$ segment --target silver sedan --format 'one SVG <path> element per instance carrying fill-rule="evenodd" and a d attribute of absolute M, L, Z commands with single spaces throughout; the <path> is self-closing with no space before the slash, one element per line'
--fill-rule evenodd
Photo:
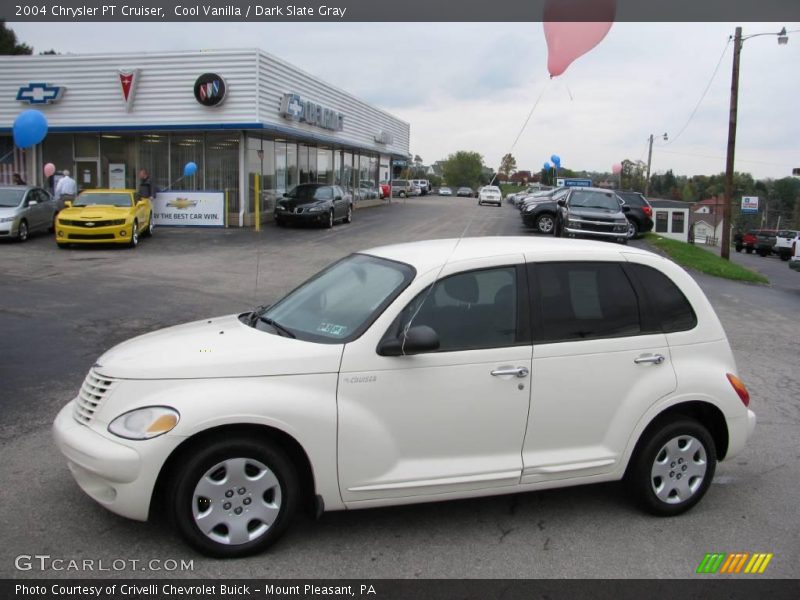
<path fill-rule="evenodd" d="M 0 191 L 0 239 L 11 238 L 22 242 L 26 241 L 31 233 L 38 231 L 48 231 L 52 229 L 56 212 L 56 205 L 51 195 L 45 190 L 37 187 L 25 186 L 1 186 Z"/>

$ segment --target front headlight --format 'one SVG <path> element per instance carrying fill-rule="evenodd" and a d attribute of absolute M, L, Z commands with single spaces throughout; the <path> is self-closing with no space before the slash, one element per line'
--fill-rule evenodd
<path fill-rule="evenodd" d="M 163 406 L 152 406 L 132 410 L 117 417 L 108 425 L 108 431 L 113 434 L 126 439 L 137 440 L 150 439 L 169 432 L 178 424 L 180 416 L 176 410 Z"/>
<path fill-rule="evenodd" d="M 10 217 L 0 218 L 0 223 L 2 223 L 11 222 L 15 220 L 16 218 L 17 217 L 14 216 Z"/>
<path fill-rule="evenodd" d="M 126 219 L 122 219 L 111 220 L 110 225 L 123 225 L 126 223 Z"/>
<path fill-rule="evenodd" d="M 326 207 L 321 205 L 317 205 L 310 207 L 308 210 L 309 213 L 315 213 L 322 212 L 326 210 Z"/>

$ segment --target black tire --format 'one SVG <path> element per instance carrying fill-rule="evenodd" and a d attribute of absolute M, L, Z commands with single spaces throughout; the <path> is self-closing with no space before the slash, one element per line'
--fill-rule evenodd
<path fill-rule="evenodd" d="M 328 219 L 324 222 L 324 227 L 329 229 L 333 228 L 335 219 L 334 218 L 334 212 L 332 208 L 331 210 L 328 214 Z"/>
<path fill-rule="evenodd" d="M 638 238 L 640 229 L 638 224 L 632 220 L 628 220 L 628 224 L 627 239 L 634 239 Z"/>
<path fill-rule="evenodd" d="M 746 253 L 748 254 L 752 254 L 753 252 L 753 248 L 751 247 L 747 247 L 746 249 Z"/>
<path fill-rule="evenodd" d="M 206 555 L 219 558 L 243 557 L 261 552 L 278 540 L 290 523 L 299 504 L 300 490 L 296 471 L 291 461 L 279 447 L 251 438 L 219 439 L 210 443 L 197 446 L 180 467 L 168 492 L 167 502 L 171 521 L 183 539 L 194 548 Z M 210 479 L 222 469 L 223 481 L 232 477 L 224 466 L 209 473 L 215 466 L 243 458 L 244 471 L 250 467 L 257 475 L 263 466 L 274 476 L 277 485 L 262 493 L 257 480 L 253 480 L 256 489 L 247 490 L 248 479 L 225 490 L 222 483 L 218 498 L 206 498 L 198 493 L 198 486 L 206 475 Z M 215 528 L 212 521 L 208 522 L 209 534 L 201 530 L 196 520 L 195 511 L 200 512 L 203 507 L 217 508 L 220 521 Z M 265 506 L 278 512 L 270 524 L 256 519 L 244 520 L 248 518 L 246 504 L 256 510 Z M 235 543 L 229 539 L 233 533 L 222 523 L 243 524 L 249 535 L 258 534 L 253 538 L 242 543 Z M 227 510 L 222 502 L 228 503 Z"/>
<path fill-rule="evenodd" d="M 767 250 L 760 249 L 758 250 L 757 251 L 758 255 L 762 257 L 767 257 L 769 253 Z"/>
<path fill-rule="evenodd" d="M 285 221 L 281 219 L 276 217 L 275 219 L 275 223 L 277 227 L 285 227 L 286 225 Z"/>
<path fill-rule="evenodd" d="M 400 191 L 398 195 L 399 197 L 404 198 L 406 197 L 406 193 L 404 191 Z"/>
<path fill-rule="evenodd" d="M 637 446 L 626 474 L 625 481 L 632 495 L 646 511 L 659 516 L 675 516 L 692 508 L 705 494 L 714 476 L 717 460 L 714 442 L 707 429 L 697 421 L 683 416 L 674 419 L 658 422 L 648 428 Z M 679 487 L 686 487 L 684 499 L 678 492 Z M 695 473 L 704 468 L 702 478 Z M 660 470 L 664 472 L 664 477 L 655 474 Z M 660 469 L 657 463 L 664 464 Z"/>
<path fill-rule="evenodd" d="M 138 222 L 136 219 L 133 223 L 129 242 L 128 244 L 129 248 L 134 249 L 138 246 L 139 241 Z"/>
<path fill-rule="evenodd" d="M 142 237 L 146 237 L 149 238 L 153 236 L 154 226 L 153 220 L 153 216 L 152 211 L 149 216 L 147 225 L 145 229 L 142 233 Z"/>
<path fill-rule="evenodd" d="M 353 213 L 352 209 L 352 205 L 348 205 L 348 206 L 345 218 L 344 217 L 344 222 L 348 224 L 352 223 L 352 213 Z"/>
<path fill-rule="evenodd" d="M 779 257 L 781 261 L 789 261 L 791 257 L 791 253 L 789 252 L 785 252 L 781 251 L 779 254 Z"/>
<path fill-rule="evenodd" d="M 26 220 L 22 219 L 18 227 L 18 231 L 16 239 L 18 242 L 23 243 L 27 241 L 29 237 L 29 228 Z"/>
<path fill-rule="evenodd" d="M 535 227 L 538 233 L 545 234 L 554 234 L 556 227 L 555 217 L 549 213 L 543 213 L 536 218 Z"/>

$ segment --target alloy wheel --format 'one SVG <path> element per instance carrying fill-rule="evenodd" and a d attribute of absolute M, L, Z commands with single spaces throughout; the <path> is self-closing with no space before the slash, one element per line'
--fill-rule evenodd
<path fill-rule="evenodd" d="M 653 492 L 663 502 L 667 504 L 679 504 L 685 502 L 693 496 L 700 488 L 706 475 L 708 464 L 707 454 L 704 445 L 696 438 L 690 435 L 679 435 L 666 442 L 657 454 L 651 468 L 651 484 Z"/>

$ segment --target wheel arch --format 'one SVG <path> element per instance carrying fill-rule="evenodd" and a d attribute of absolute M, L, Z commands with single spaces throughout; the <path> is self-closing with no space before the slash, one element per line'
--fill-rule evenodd
<path fill-rule="evenodd" d="M 267 425 L 247 423 L 235 423 L 217 426 L 198 432 L 186 439 L 174 449 L 164 463 L 158 475 L 151 499 L 148 520 L 152 520 L 157 514 L 167 514 L 163 509 L 166 505 L 169 483 L 187 455 L 199 444 L 208 443 L 222 439 L 230 439 L 237 436 L 253 438 L 263 441 L 269 441 L 285 452 L 297 471 L 303 506 L 310 510 L 317 511 L 316 485 L 312 466 L 306 450 L 294 437 L 279 429 Z"/>
<path fill-rule="evenodd" d="M 707 429 L 714 442 L 717 458 L 720 461 L 724 459 L 727 453 L 729 444 L 729 433 L 724 414 L 718 407 L 708 401 L 690 400 L 666 407 L 652 418 L 639 436 L 628 459 L 625 474 L 627 474 L 637 455 L 654 431 L 668 422 L 681 418 L 690 418 L 696 420 Z"/>

